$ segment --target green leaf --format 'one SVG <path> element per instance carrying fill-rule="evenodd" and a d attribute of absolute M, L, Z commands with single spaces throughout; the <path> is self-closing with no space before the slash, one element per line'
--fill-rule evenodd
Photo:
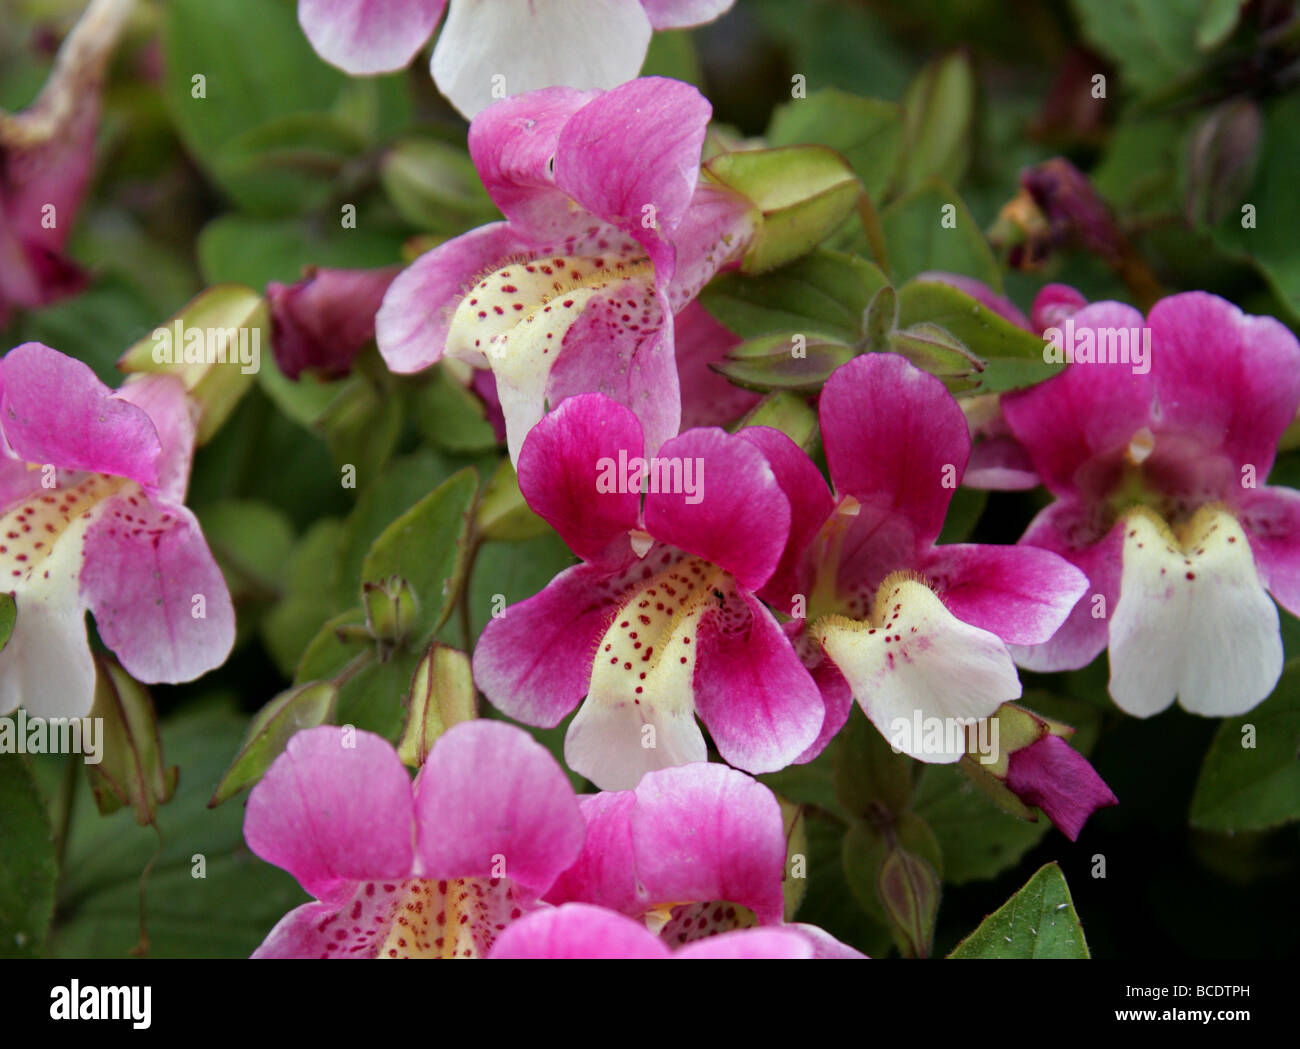
<path fill-rule="evenodd" d="M 521 542 L 484 542 L 477 553 L 470 583 L 469 602 L 472 635 L 462 647 L 471 645 L 493 614 L 534 595 L 546 586 L 557 574 L 575 563 L 575 558 L 563 541 L 552 531 L 539 537 Z"/>
<path fill-rule="evenodd" d="M 925 271 L 946 271 L 976 278 L 1000 293 L 1002 289 L 1001 275 L 993 252 L 970 211 L 950 185 L 933 177 L 887 207 L 880 216 L 888 253 L 892 281 L 897 286 Z M 954 225 L 944 226 L 944 220 L 949 214 Z M 949 205 L 954 209 L 950 212 L 944 211 Z"/>
<path fill-rule="evenodd" d="M 1045 362 L 1043 340 L 1006 320 L 951 285 L 926 281 L 913 281 L 899 289 L 900 325 L 911 326 L 924 323 L 936 325 L 957 338 L 970 351 L 983 360 L 984 368 L 971 376 L 979 382 L 972 388 L 982 392 L 1000 392 L 1041 382 L 1063 369 L 1064 365 Z"/>
<path fill-rule="evenodd" d="M 198 514 L 203 533 L 235 598 L 245 596 L 267 600 L 280 594 L 287 559 L 294 542 L 292 525 L 284 513 L 274 506 L 255 500 L 231 499 L 205 507 Z"/>
<path fill-rule="evenodd" d="M 1194 71 L 1200 58 L 1197 46 L 1198 27 L 1204 17 L 1213 28 L 1215 21 L 1212 12 L 1206 11 L 1206 0 L 1072 0 L 1071 5 L 1079 21 L 1082 34 L 1090 45 L 1117 64 L 1126 83 L 1146 94 Z"/>
<path fill-rule="evenodd" d="M 969 163 L 974 112 L 975 82 L 969 59 L 961 52 L 933 60 L 917 76 L 909 87 L 902 103 L 902 138 L 896 187 L 898 193 L 908 193 L 933 175 L 950 183 L 959 183 Z"/>
<path fill-rule="evenodd" d="M 956 768 L 950 765 L 926 765 L 915 790 L 914 810 L 925 818 L 937 837 L 942 849 L 945 881 L 953 885 L 990 878 L 1015 864 L 1052 829 L 1049 821 L 1025 822 L 1000 810 Z"/>
<path fill-rule="evenodd" d="M 361 578 L 363 584 L 377 585 L 394 576 L 406 582 L 415 594 L 417 608 L 410 629 L 410 637 L 426 641 L 445 622 L 461 589 L 468 556 L 469 530 L 478 488 L 478 472 L 470 466 L 449 478 L 389 525 L 375 540 L 362 565 Z"/>
<path fill-rule="evenodd" d="M 1241 717 L 1223 720 L 1204 760 L 1191 802 L 1190 823 L 1202 829 L 1220 831 L 1254 831 L 1274 827 L 1300 818 L 1300 697 L 1300 660 L 1290 660 L 1271 698 Z"/>
<path fill-rule="evenodd" d="M 164 720 L 161 735 L 168 757 L 185 770 L 172 801 L 158 812 L 159 832 L 137 826 L 129 809 L 101 818 L 88 791 L 80 794 L 73 809 L 49 950 L 56 958 L 126 957 L 140 939 L 141 872 L 157 856 L 143 888 L 150 958 L 247 957 L 286 912 L 308 899 L 290 875 L 254 857 L 243 842 L 243 805 L 230 805 L 211 810 L 205 805 L 238 743 L 246 719 L 226 701 L 213 700 Z"/>
<path fill-rule="evenodd" d="M 844 155 L 860 178 L 867 193 L 874 199 L 879 199 L 885 192 L 895 167 L 901 138 L 901 112 L 898 105 L 885 101 L 857 96 L 835 88 L 826 88 L 812 93 L 806 98 L 788 102 L 776 108 L 766 138 L 774 147 L 813 143 L 829 147 Z"/>
<path fill-rule="evenodd" d="M 764 336 L 744 342 L 732 348 L 724 358 L 710 367 L 738 386 L 760 392 L 785 390 L 796 393 L 813 394 L 818 392 L 835 369 L 855 356 L 854 348 L 835 341 L 805 336 L 797 332 Z"/>
<path fill-rule="evenodd" d="M 900 814 L 908 808 L 912 792 L 913 761 L 904 754 L 895 752 L 883 736 L 855 704 L 844 727 L 833 742 L 832 779 L 837 799 L 844 810 L 859 818 L 869 819 L 878 806 L 891 815 Z"/>
<path fill-rule="evenodd" d="M 820 248 L 784 268 L 759 276 L 728 273 L 713 281 L 702 295 L 700 300 L 718 321 L 744 339 L 779 333 L 798 332 L 853 344 L 860 336 L 863 316 L 874 295 L 889 282 L 875 265 L 853 256 Z"/>
<path fill-rule="evenodd" d="M 428 371 L 429 380 L 412 393 L 414 418 L 426 440 L 438 447 L 451 452 L 472 452 L 495 448 L 497 444 L 496 434 L 486 415 L 482 400 L 451 375 L 445 364 L 440 362 Z"/>
<path fill-rule="evenodd" d="M 338 697 L 338 688 L 331 682 L 314 681 L 285 691 L 273 699 L 255 715 L 250 723 L 242 746 L 208 801 L 209 807 L 215 807 L 242 790 L 258 782 L 298 731 L 328 723 Z"/>
<path fill-rule="evenodd" d="M 949 958 L 1030 958 L 1083 959 L 1089 957 L 1087 943 L 1064 876 L 1056 863 L 1049 863 L 1037 871 L 1025 885 L 954 949 Z"/>
<path fill-rule="evenodd" d="M 262 289 L 268 282 L 295 283 L 308 265 L 332 268 L 377 268 L 401 261 L 402 233 L 373 226 L 361 216 L 355 229 L 341 228 L 337 214 L 324 223 L 312 223 L 290 218 L 262 218 L 238 215 L 223 215 L 206 224 L 198 238 L 197 251 L 202 275 L 208 283 L 234 282 Z"/>
<path fill-rule="evenodd" d="M 17 754 L 0 754 L 0 958 L 35 957 L 41 955 L 51 918 L 57 869 L 51 830 L 44 802 L 25 759 Z"/>
<path fill-rule="evenodd" d="M 417 228 L 445 236 L 455 235 L 468 228 L 483 224 L 499 216 L 464 148 L 445 142 L 423 138 L 410 138 L 398 142 L 385 154 L 380 167 L 380 178 L 387 196 L 402 217 Z"/>
<path fill-rule="evenodd" d="M 835 230 L 851 212 L 863 187 L 845 158 L 831 149 L 813 145 L 761 150 L 744 150 L 717 155 L 704 166 L 707 176 L 745 196 L 761 212 L 762 220 L 745 252 L 742 269 L 749 274 L 774 270 L 806 254 Z"/>
<path fill-rule="evenodd" d="M 291 678 L 304 650 L 326 620 L 341 609 L 333 604 L 337 588 L 338 555 L 342 524 L 336 518 L 321 518 L 295 545 L 286 560 L 282 599 L 263 616 L 260 624 L 261 638 L 284 676 Z"/>

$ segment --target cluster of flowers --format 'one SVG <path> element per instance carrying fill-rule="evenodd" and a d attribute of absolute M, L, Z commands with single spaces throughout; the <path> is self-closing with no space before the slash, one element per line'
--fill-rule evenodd
<path fill-rule="evenodd" d="M 1203 716 L 1239 715 L 1268 697 L 1282 670 L 1278 604 L 1300 615 L 1300 493 L 1264 486 L 1281 436 L 1300 408 L 1300 346 L 1285 327 L 1202 292 L 1171 296 L 1143 316 L 1055 285 L 1042 291 L 1030 317 L 970 281 L 941 274 L 1026 330 L 1150 328 L 1150 370 L 1074 364 L 1040 386 L 1006 395 L 976 426 L 939 380 L 888 352 L 856 357 L 828 379 L 817 406 L 829 477 L 784 433 L 762 426 L 725 431 L 750 402 L 706 368 L 729 341 L 693 300 L 714 275 L 739 261 L 760 220 L 748 199 L 700 177 L 700 159 L 711 106 L 692 86 L 649 77 L 603 91 L 549 86 L 492 104 L 472 120 L 468 147 L 485 187 L 506 218 L 435 247 L 392 280 L 375 317 L 375 338 L 391 371 L 410 374 L 452 357 L 476 369 L 475 385 L 495 406 L 526 503 L 555 528 L 581 562 L 488 624 L 472 656 L 475 683 L 498 710 L 530 726 L 554 727 L 572 712 L 564 759 L 602 792 L 577 798 L 556 761 L 522 730 L 486 720 L 453 727 L 437 744 L 413 784 L 386 740 L 329 726 L 297 734 L 250 796 L 245 835 L 256 854 L 289 870 L 316 900 L 286 915 L 257 953 L 266 956 L 855 956 L 815 927 L 784 924 L 785 830 L 776 797 L 750 777 L 814 759 L 845 724 L 854 700 L 882 733 L 917 714 L 972 724 L 1022 695 L 1017 665 L 1041 672 L 1082 667 L 1109 649 L 1112 697 L 1125 712 L 1148 717 L 1175 702 Z M 228 593 L 184 499 L 195 421 L 179 381 L 139 377 L 110 392 L 81 364 L 32 343 L 9 352 L 0 368 L 4 500 L 0 560 L 19 614 L 0 661 L 0 712 L 49 694 L 88 710 L 95 675 L 85 640 L 85 608 L 130 674 L 146 682 L 187 680 L 225 660 L 235 635 Z M 1005 782 L 1072 837 L 1113 795 L 1082 756 L 1052 734 L 1011 755 Z M 1045 487 L 1053 498 L 1016 546 L 936 543 L 962 475 L 985 487 Z M 697 464 L 697 490 L 605 484 L 605 463 L 654 459 Z M 359 5 L 303 0 L 304 24 L 323 53 L 362 38 L 321 30 L 320 12 Z M 658 27 L 670 9 L 706 18 L 727 4 L 628 2 Z M 395 39 L 427 39 L 444 4 L 426 2 L 417 32 L 393 22 Z M 476 7 L 453 3 L 434 69 Z M 923 762 L 957 762 L 967 751 L 912 744 L 906 751 Z M 278 323 L 291 322 L 295 292 L 274 295 Z M 724 762 L 711 764 L 700 720 Z"/>

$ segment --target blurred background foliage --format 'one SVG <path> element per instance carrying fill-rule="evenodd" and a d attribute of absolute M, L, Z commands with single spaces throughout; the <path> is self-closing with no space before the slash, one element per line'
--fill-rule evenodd
<path fill-rule="evenodd" d="M 717 141 L 825 142 L 849 157 L 889 228 L 905 225 L 908 203 L 936 175 L 956 189 L 976 229 L 1002 231 L 1024 169 L 1061 155 L 1091 176 L 1143 271 L 1164 292 L 1203 287 L 1295 327 L 1300 319 L 1300 95 L 1300 25 L 1292 3 L 1275 0 L 741 0 L 716 25 L 657 36 L 645 70 L 695 82 L 714 103 Z M 125 810 L 101 817 L 89 792 L 60 758 L 32 760 L 40 796 L 11 787 L 42 850 L 28 870 L 0 872 L 0 884 L 32 886 L 20 915 L 0 909 L 0 928 L 50 927 L 0 952 L 120 956 L 139 946 L 142 894 L 151 955 L 246 955 L 302 893 L 288 876 L 253 858 L 241 843 L 242 796 L 211 810 L 205 805 L 239 747 L 250 715 L 304 674 L 301 659 L 335 667 L 339 654 L 320 650 L 322 626 L 353 614 L 368 550 L 389 523 L 466 465 L 491 479 L 502 456 L 479 410 L 436 370 L 418 381 L 393 381 L 372 348 L 345 379 L 287 381 L 265 347 L 258 382 L 196 459 L 190 497 L 236 597 L 240 640 L 228 664 L 190 686 L 152 688 L 168 764 L 180 767 L 179 789 L 149 829 Z M 321 63 L 300 33 L 291 0 L 160 0 L 138 4 L 107 81 L 92 187 L 66 251 L 94 277 L 80 295 L 11 318 L 4 348 L 35 338 L 84 361 L 113 386 L 118 358 L 210 284 L 295 282 L 307 265 L 354 268 L 390 265 L 496 215 L 464 151 L 465 124 L 434 91 L 424 59 L 395 75 L 356 81 Z M 1299 678 L 1294 661 L 1276 695 L 1250 717 L 1292 741 L 1265 764 L 1198 786 L 1205 761 L 1231 762 L 1235 728 L 1172 710 L 1144 722 L 1120 715 L 1107 698 L 1105 658 L 1075 675 L 1024 675 L 1036 709 L 1079 726 L 1078 742 L 1122 803 L 1097 814 L 1073 847 L 1045 822 L 1025 824 L 995 809 L 950 767 L 913 768 L 900 810 L 919 814 L 942 854 L 944 889 L 934 948 L 944 954 L 1048 861 L 1062 866 L 1095 956 L 1287 956 L 1300 942 L 1293 888 L 1300 867 Z M 805 809 L 809 882 L 800 916 L 874 954 L 890 949 L 885 924 L 840 854 L 855 847 L 833 769 L 871 749 L 848 730 L 819 762 L 765 779 Z M 1071 243 L 1055 244 L 1031 265 L 974 242 L 908 245 L 907 269 L 956 269 L 1000 287 L 1025 310 L 1043 283 L 1063 280 L 1094 298 L 1136 299 L 1132 274 Z M 525 519 L 511 537 L 478 543 L 464 611 L 438 628 L 447 644 L 471 646 L 499 593 L 510 603 L 531 595 L 573 559 L 558 538 Z M 0 107 L 14 112 L 32 101 L 82 0 L 0 0 Z M 340 716 L 391 733 L 417 657 L 407 652 L 349 687 Z M 962 494 L 956 531 L 982 541 L 1013 542 L 1042 501 L 1038 493 Z M 1300 452 L 1281 456 L 1272 480 L 1300 485 Z M 1300 657 L 1300 626 L 1284 614 L 1287 656 Z M 858 228 L 846 225 L 834 244 L 865 252 Z M 357 466 L 356 490 L 339 485 L 344 463 Z M 356 229 L 340 227 L 340 208 L 356 206 Z M 1256 227 L 1242 228 L 1241 205 L 1256 206 Z M 537 735 L 558 750 L 564 727 Z M 206 98 L 193 98 L 194 75 L 206 77 Z M 206 858 L 206 879 L 192 877 L 197 854 Z M 791 98 L 800 76 L 808 98 Z"/>

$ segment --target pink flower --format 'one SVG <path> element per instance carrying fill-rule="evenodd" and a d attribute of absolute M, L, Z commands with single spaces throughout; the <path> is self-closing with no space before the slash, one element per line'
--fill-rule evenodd
<path fill-rule="evenodd" d="M 525 436 L 547 410 L 575 393 L 599 391 L 632 408 L 641 420 L 650 452 L 678 431 L 682 407 L 671 321 L 720 268 L 734 260 L 753 232 L 750 202 L 729 191 L 699 182 L 699 160 L 711 106 L 693 87 L 670 80 L 646 77 L 602 94 L 557 87 L 501 102 L 475 118 L 468 133 L 471 156 L 491 196 L 507 218 L 448 241 L 422 256 L 393 282 L 376 319 L 378 345 L 391 370 L 406 374 L 426 368 L 445 354 L 493 371 L 505 419 L 510 456 L 516 461 Z"/>
<path fill-rule="evenodd" d="M 474 678 L 493 705 L 526 724 L 555 726 L 586 697 L 566 734 L 565 754 L 568 765 L 605 789 L 632 787 L 649 770 L 705 760 L 708 752 L 694 715 L 700 714 L 724 760 L 754 773 L 785 767 L 815 740 L 824 718 L 818 690 L 771 614 L 754 596 L 777 568 L 790 526 L 790 504 L 758 447 L 718 429 L 691 430 L 665 443 L 647 462 L 640 422 L 628 409 L 597 393 L 569 398 L 533 429 L 519 458 L 519 487 L 531 508 L 554 526 L 583 563 L 562 572 L 544 590 L 489 622 L 474 653 Z"/>
<path fill-rule="evenodd" d="M 433 54 L 431 72 L 439 89 L 467 119 L 504 96 L 555 86 L 591 89 L 610 89 L 637 76 L 654 30 L 682 29 L 711 22 L 733 6 L 730 0 L 451 0 L 449 14 Z M 298 15 L 304 32 L 320 57 L 351 74 L 388 73 L 406 66 L 432 36 L 448 0 L 299 0 Z"/>
<path fill-rule="evenodd" d="M 600 959 L 604 960 L 711 959 L 806 959 L 814 956 L 814 946 L 807 937 L 783 929 L 748 929 L 726 932 L 688 943 L 674 951 L 643 924 L 612 911 L 583 903 L 569 903 L 556 908 L 536 911 L 509 925 L 502 933 L 489 956 L 494 959 Z"/>
<path fill-rule="evenodd" d="M 1018 698 L 1022 689 L 1007 645 L 1040 643 L 1052 637 L 1087 586 L 1085 576 L 1062 558 L 1026 548 L 971 544 L 935 545 L 951 498 L 968 460 L 971 439 L 961 409 L 939 381 L 896 355 L 878 353 L 856 358 L 837 370 L 824 387 L 820 403 L 821 433 L 837 497 L 832 497 L 813 462 L 784 435 L 766 427 L 750 427 L 740 434 L 763 450 L 792 506 L 790 540 L 777 571 L 759 593 L 769 604 L 796 617 L 788 626 L 823 689 L 827 715 L 812 755 L 844 724 L 852 695 L 879 730 L 900 749 L 923 761 L 956 762 L 965 747 L 938 747 L 898 731 L 899 723 L 913 724 L 916 715 L 969 722 L 992 715 L 1001 703 Z"/>
<path fill-rule="evenodd" d="M 1069 840 L 1075 841 L 1089 817 L 1098 809 L 1118 804 L 1118 800 L 1087 760 L 1058 735 L 1048 733 L 1027 747 L 1013 750 L 1009 755 L 1006 785 L 1025 804 L 1041 808 Z"/>
<path fill-rule="evenodd" d="M 742 773 L 717 763 L 698 763 L 647 773 L 634 790 L 600 793 L 579 798 L 587 830 L 582 852 L 545 895 L 554 904 L 593 904 L 635 920 L 672 948 L 748 927 L 783 928 L 804 939 L 819 957 L 862 957 L 814 925 L 784 925 L 783 875 L 787 849 L 781 807 L 770 790 Z M 581 929 L 578 921 L 555 921 L 569 930 Z"/>
<path fill-rule="evenodd" d="M 518 727 L 480 719 L 455 725 L 435 743 L 414 785 L 391 744 L 371 733 L 324 726 L 297 733 L 251 793 L 243 831 L 252 852 L 291 873 L 315 900 L 286 913 L 252 957 L 482 957 L 507 925 L 534 908 L 560 872 L 577 858 L 583 842 L 583 821 L 568 778 L 548 752 Z"/>
<path fill-rule="evenodd" d="M 374 338 L 374 318 L 388 287 L 399 271 L 398 267 L 364 270 L 313 269 L 294 285 L 272 282 L 267 285 L 266 294 L 270 310 L 272 347 L 279 369 L 291 379 L 297 379 L 304 369 L 314 369 L 327 376 L 338 376 L 347 373 L 355 356 Z"/>
<path fill-rule="evenodd" d="M 0 363 L 0 483 L 5 511 L 0 523 L 0 570 L 18 609 L 14 633 L 0 655 L 0 713 L 22 705 L 43 716 L 82 716 L 91 708 L 95 673 L 86 635 L 85 610 L 93 611 L 99 635 L 133 677 L 146 682 L 187 682 L 223 662 L 234 642 L 234 615 L 226 585 L 191 512 L 183 505 L 194 441 L 194 420 L 181 383 L 168 376 L 138 378 L 111 392 L 87 366 L 36 342 L 10 350 Z"/>
<path fill-rule="evenodd" d="M 1195 291 L 1162 299 L 1145 319 L 1129 305 L 1095 302 L 1072 315 L 1076 341 L 1111 347 L 1121 330 L 1139 338 L 1149 328 L 1149 372 L 1138 374 L 1130 363 L 1075 364 L 1038 387 L 1004 397 L 1005 417 L 1056 500 L 1035 518 L 1021 542 L 1056 551 L 1078 565 L 1091 579 L 1091 588 L 1052 641 L 1017 653 L 1024 666 L 1041 670 L 1083 667 L 1109 647 L 1112 697 L 1122 709 L 1145 718 L 1178 701 L 1187 711 L 1210 716 L 1240 715 L 1266 698 L 1279 678 L 1283 659 L 1278 614 L 1268 592 L 1287 610 L 1300 614 L 1300 493 L 1265 485 L 1279 438 L 1300 405 L 1300 344 L 1273 318 L 1249 316 L 1217 296 Z"/>

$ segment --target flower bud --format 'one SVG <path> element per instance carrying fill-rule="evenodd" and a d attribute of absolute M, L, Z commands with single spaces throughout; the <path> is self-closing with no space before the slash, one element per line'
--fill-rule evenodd
<path fill-rule="evenodd" d="M 279 369 L 290 379 L 297 379 L 303 370 L 311 369 L 329 378 L 347 374 L 356 355 L 375 337 L 375 317 L 388 287 L 402 267 L 393 266 L 371 270 L 346 270 L 309 268 L 301 280 L 291 286 L 271 281 L 265 292 L 270 306 L 272 349 Z"/>

